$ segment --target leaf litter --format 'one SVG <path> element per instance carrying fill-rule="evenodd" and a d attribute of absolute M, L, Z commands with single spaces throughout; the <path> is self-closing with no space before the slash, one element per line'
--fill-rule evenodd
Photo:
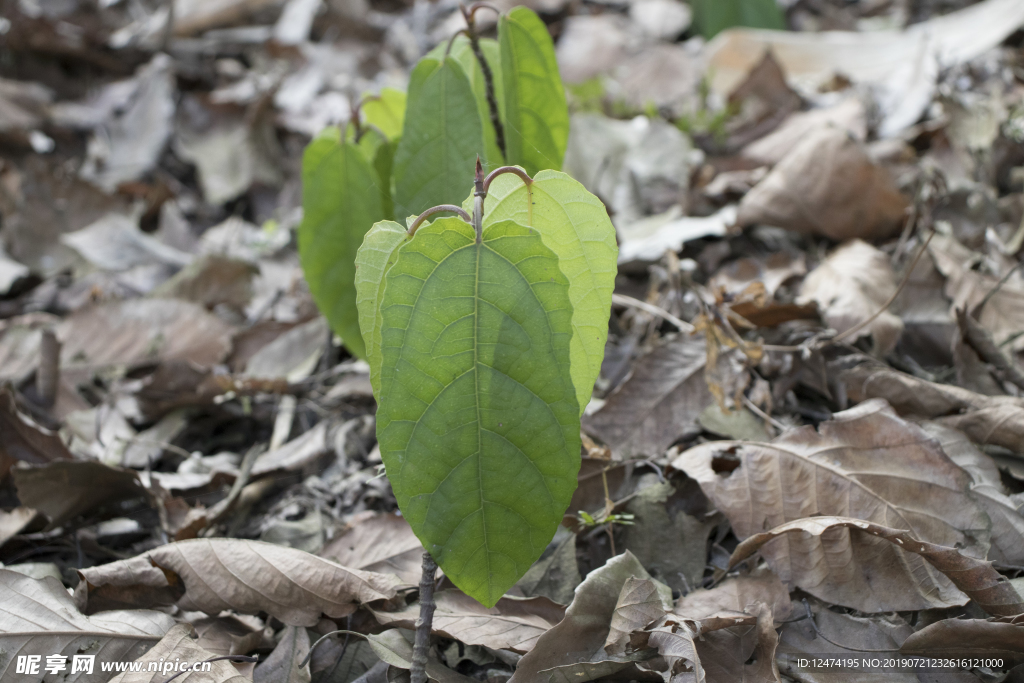
<path fill-rule="evenodd" d="M 884 680 L 1013 681 L 1024 661 L 1021 589 L 1024 569 L 1024 273 L 1019 269 L 1024 235 L 1024 14 L 1013 0 L 937 3 L 787 3 L 787 31 L 734 28 L 704 42 L 688 2 L 643 0 L 594 7 L 549 0 L 531 3 L 552 31 L 572 110 L 565 170 L 603 201 L 618 235 L 618 272 L 603 365 L 583 421 L 584 464 L 562 527 L 532 569 L 490 609 L 439 577 L 429 675 L 434 681 L 837 681 L 850 674 L 805 670 L 799 657 L 861 653 L 1002 658 L 1005 665 L 948 672 L 890 671 Z M 180 681 L 383 682 L 409 676 L 421 543 L 400 515 L 376 446 L 370 370 L 330 334 L 302 277 L 294 235 L 301 218 L 301 149 L 326 125 L 344 123 L 362 94 L 403 91 L 415 60 L 463 26 L 453 3 L 333 2 L 175 2 L 171 32 L 166 3 L 10 3 L 0 27 L 0 201 L 0 564 L 0 679 L 22 655 L 93 654 L 105 661 L 205 660 L 231 655 Z M 164 681 L 164 675 L 98 672 L 62 681 Z M 363 115 L 398 133 L 401 117 L 370 105 Z"/>

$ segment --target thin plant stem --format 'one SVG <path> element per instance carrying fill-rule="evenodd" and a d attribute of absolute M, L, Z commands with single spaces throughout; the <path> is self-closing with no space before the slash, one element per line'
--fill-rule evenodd
<path fill-rule="evenodd" d="M 450 212 L 458 214 L 467 223 L 471 223 L 471 216 L 458 206 L 445 204 L 433 207 L 426 210 L 417 217 L 407 231 L 410 237 L 414 236 L 419 227 L 426 219 L 432 215 L 443 212 Z"/>
<path fill-rule="evenodd" d="M 482 165 L 478 154 L 476 162 L 474 185 L 474 209 L 472 218 L 472 222 L 476 235 L 476 240 L 477 244 L 482 243 L 482 222 L 484 210 L 484 201 L 486 197 L 485 179 L 483 175 Z"/>
<path fill-rule="evenodd" d="M 422 559 L 422 571 L 420 585 L 420 615 L 416 622 L 416 628 L 410 673 L 410 683 L 428 683 L 426 668 L 428 660 L 432 622 L 436 605 L 433 596 L 435 577 L 437 565 L 434 559 L 428 551 L 424 551 Z"/>
<path fill-rule="evenodd" d="M 475 3 L 468 8 L 464 7 L 462 9 L 467 26 L 465 34 L 469 38 L 471 49 L 480 66 L 485 86 L 485 94 L 495 135 L 495 140 L 503 158 L 507 158 L 506 143 L 503 124 L 501 120 L 494 88 L 494 77 L 490 66 L 482 51 L 477 33 L 475 29 L 475 20 L 474 15 L 476 10 L 485 7 L 498 11 L 492 6 L 485 3 Z"/>

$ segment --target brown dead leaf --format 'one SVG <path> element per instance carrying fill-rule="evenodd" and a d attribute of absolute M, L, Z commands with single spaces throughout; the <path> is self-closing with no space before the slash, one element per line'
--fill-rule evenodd
<path fill-rule="evenodd" d="M 130 367 L 159 361 L 184 360 L 199 366 L 208 367 L 221 362 L 230 351 L 231 328 L 197 304 L 173 299 L 134 299 L 95 306 L 73 314 L 56 329 L 62 343 L 61 368 L 109 366 Z"/>
<path fill-rule="evenodd" d="M 546 597 L 561 605 L 567 605 L 572 601 L 575 589 L 582 581 L 576 557 L 577 535 L 562 525 L 540 558 L 506 594 L 527 597 Z"/>
<path fill-rule="evenodd" d="M 830 532 L 841 529 L 855 529 L 885 540 L 904 551 L 922 556 L 933 567 L 944 574 L 949 580 L 988 613 L 997 616 L 1012 616 L 1024 613 L 1024 602 L 1010 583 L 993 568 L 990 562 L 975 559 L 952 547 L 923 542 L 909 532 L 851 518 L 834 516 L 818 516 L 791 521 L 767 531 L 745 538 L 734 551 L 729 562 L 730 568 L 748 558 L 771 541 L 791 533 L 805 533 L 821 539 L 820 544 L 824 555 L 849 555 L 853 543 L 852 534 L 847 533 L 835 534 Z M 902 569 L 877 576 L 874 580 L 889 582 L 907 570 Z M 934 580 L 922 572 L 917 576 L 927 585 L 934 584 Z M 819 568 L 818 575 L 827 575 L 828 571 Z"/>
<path fill-rule="evenodd" d="M 945 453 L 958 465 L 970 474 L 973 480 L 972 491 L 977 494 L 977 499 L 992 521 L 991 544 L 988 559 L 1005 564 L 1018 565 L 1024 562 L 1024 524 L 1023 505 L 1007 495 L 997 467 L 993 459 L 976 447 L 963 433 L 936 423 L 925 422 L 921 427 L 939 442 Z"/>
<path fill-rule="evenodd" d="M 1008 396 L 988 397 L 958 387 L 931 382 L 896 370 L 886 365 L 858 357 L 837 363 L 831 375 L 843 386 L 850 400 L 855 402 L 884 397 L 900 414 L 932 419 L 964 433 L 975 443 L 997 445 L 1017 453 L 1024 440 L 1024 399 Z"/>
<path fill-rule="evenodd" d="M 837 104 L 828 107 L 790 114 L 775 130 L 747 145 L 740 152 L 741 156 L 756 163 L 772 166 L 782 161 L 790 151 L 800 144 L 812 130 L 821 130 L 831 127 L 845 132 L 855 140 L 864 141 L 867 137 L 867 125 L 865 107 L 858 97 L 847 97 Z"/>
<path fill-rule="evenodd" d="M 174 619 L 163 613 L 151 610 L 121 610 L 107 612 L 89 617 L 80 613 L 64 587 L 52 577 L 37 580 L 16 572 L 0 568 L 0 649 L 5 653 L 0 662 L 0 680 L 17 680 L 14 668 L 19 656 L 41 655 L 44 662 L 47 655 L 63 654 L 69 658 L 76 654 L 95 655 L 100 662 L 132 660 L 156 644 L 166 632 L 174 626 Z M 91 679 L 80 672 L 61 679 L 73 683 Z"/>
<path fill-rule="evenodd" d="M 630 577 L 650 578 L 645 570 L 630 552 L 626 551 L 590 573 L 577 589 L 574 600 L 566 610 L 563 620 L 540 637 L 532 650 L 521 659 L 513 676 L 508 683 L 531 683 L 545 680 L 541 672 L 558 667 L 592 661 L 596 653 L 600 652 L 609 632 L 609 627 L 622 587 Z M 619 668 L 635 668 L 631 663 Z"/>
<path fill-rule="evenodd" d="M 813 132 L 805 138 L 758 184 L 741 201 L 736 222 L 741 226 L 767 224 L 805 233 L 822 235 L 837 241 L 860 238 L 869 240 L 887 237 L 897 230 L 902 221 L 908 201 L 896 188 L 887 171 L 872 162 L 860 144 L 840 130 L 828 128 Z"/>
<path fill-rule="evenodd" d="M 264 629 L 259 627 L 262 622 L 256 617 L 241 618 L 232 615 L 213 617 L 206 617 L 191 621 L 197 632 L 199 646 L 218 655 L 246 655 L 265 644 Z"/>
<path fill-rule="evenodd" d="M 530 651 L 541 636 L 562 620 L 565 608 L 545 598 L 526 598 L 502 597 L 493 608 L 487 608 L 458 590 L 450 589 L 435 593 L 436 609 L 431 631 L 444 637 L 458 640 L 468 645 L 476 645 L 522 653 Z M 381 625 L 414 629 L 420 610 L 420 603 L 414 603 L 397 612 L 371 611 Z"/>
<path fill-rule="evenodd" d="M 249 262 L 213 254 L 208 254 L 199 258 L 165 282 L 152 292 L 153 297 L 180 299 L 197 303 L 211 309 L 220 303 L 242 312 L 252 299 L 253 293 L 252 281 L 260 269 Z"/>
<path fill-rule="evenodd" d="M 1000 277 L 973 270 L 970 265 L 981 257 L 970 251 L 950 236 L 936 235 L 928 247 L 937 268 L 946 278 L 945 293 L 952 302 L 952 309 L 964 309 L 971 313 L 992 336 L 997 345 L 1005 344 L 1016 352 L 1024 351 L 1024 337 L 1010 338 L 1024 330 L 1024 282 L 1018 277 L 1012 277 L 989 296 L 999 283 Z M 975 309 L 988 297 L 979 311 Z"/>
<path fill-rule="evenodd" d="M 990 520 L 970 493 L 971 477 L 952 462 L 928 435 L 915 425 L 901 420 L 884 401 L 874 400 L 835 415 L 831 421 L 821 423 L 819 431 L 806 427 L 790 430 L 770 443 L 714 442 L 688 449 L 672 463 L 699 482 L 705 494 L 729 519 L 737 536 L 743 539 L 794 520 L 819 515 L 835 515 L 906 528 L 926 542 L 963 548 L 966 554 L 983 558 L 988 550 Z M 782 581 L 796 585 L 821 599 L 869 612 L 959 605 L 966 600 L 953 584 L 916 555 L 906 555 L 886 541 L 845 531 L 811 538 L 787 538 L 761 552 Z"/>
<path fill-rule="evenodd" d="M 137 472 L 109 466 L 97 461 L 77 461 L 60 461 L 37 467 L 12 469 L 12 473 L 19 499 L 25 505 L 44 513 L 50 520 L 48 528 L 58 527 L 82 514 L 104 511 L 109 515 L 119 514 L 118 503 L 135 499 L 148 499 L 147 492 L 140 482 Z"/>
<path fill-rule="evenodd" d="M 4 510 L 0 510 L 0 547 L 10 539 L 21 532 L 37 517 L 37 512 L 30 508 L 21 506 L 8 511 Z"/>
<path fill-rule="evenodd" d="M 3 479 L 12 466 L 17 462 L 33 464 L 43 464 L 61 460 L 72 460 L 73 456 L 58 434 L 43 428 L 18 410 L 16 398 L 10 387 L 2 387 L 0 391 L 0 479 Z"/>
<path fill-rule="evenodd" d="M 629 642 L 630 634 L 647 628 L 664 617 L 670 606 L 671 592 L 667 587 L 652 580 L 635 577 L 629 577 L 622 587 L 610 622 L 609 633 L 603 649 L 610 654 L 622 654 Z"/>
<path fill-rule="evenodd" d="M 882 309 L 897 289 L 896 277 L 888 257 L 881 251 L 858 239 L 845 244 L 836 250 L 806 277 L 801 287 L 798 301 L 802 303 L 815 302 L 829 326 L 841 333 L 862 324 Z M 894 348 L 903 330 L 902 319 L 888 311 L 884 311 L 857 332 L 857 337 L 871 335 L 876 353 L 883 356 Z"/>
<path fill-rule="evenodd" d="M 423 548 L 405 518 L 392 513 L 372 515 L 354 522 L 348 530 L 325 546 L 319 555 L 347 567 L 372 572 L 395 575 L 410 585 L 417 585 L 420 579 Z"/>
<path fill-rule="evenodd" d="M 762 282 L 769 297 L 774 296 L 775 292 L 787 281 L 807 273 L 805 254 L 780 251 L 763 258 L 746 257 L 731 262 L 721 268 L 710 278 L 708 285 L 713 291 L 722 290 L 733 295 L 738 294 L 754 282 Z"/>
<path fill-rule="evenodd" d="M 731 577 L 710 589 L 700 589 L 680 597 L 672 611 L 677 615 L 691 619 L 701 619 L 723 611 L 743 611 L 747 605 L 757 602 L 764 602 L 771 609 L 773 617 L 777 622 L 790 618 L 793 609 L 790 601 L 789 592 L 774 573 L 762 571 L 753 574 Z"/>
<path fill-rule="evenodd" d="M 142 672 L 125 672 L 111 679 L 111 683 L 161 683 L 174 674 L 169 670 L 164 672 L 161 667 L 178 661 L 192 663 L 203 662 L 218 656 L 200 647 L 194 637 L 194 629 L 190 624 L 182 623 L 172 627 L 154 648 L 134 661 L 142 662 Z M 239 669 L 230 662 L 225 660 L 211 662 L 211 671 L 190 671 L 174 679 L 176 683 L 180 681 L 184 683 L 251 683 L 251 678 L 240 673 Z M 147 671 L 150 662 L 158 665 L 158 671 Z"/>
<path fill-rule="evenodd" d="M 390 576 L 351 569 L 298 550 L 256 541 L 235 539 L 196 539 L 164 545 L 130 559 L 81 570 L 82 581 L 76 590 L 76 601 L 87 614 L 120 606 L 158 606 L 176 604 L 182 609 L 202 611 L 213 616 L 226 609 L 245 614 L 266 612 L 288 625 L 309 626 L 316 624 L 321 614 L 336 618 L 350 614 L 361 604 L 395 597 L 398 581 Z"/>
<path fill-rule="evenodd" d="M 311 644 L 308 632 L 304 627 L 287 626 L 282 633 L 276 646 L 268 657 L 258 665 L 253 672 L 253 683 L 311 683 L 311 674 L 309 664 L 301 665 L 309 653 Z"/>
<path fill-rule="evenodd" d="M 705 407 L 714 400 L 705 383 L 703 372 L 706 360 L 706 345 L 701 338 L 681 338 L 667 342 L 636 361 L 631 376 L 612 393 L 600 410 L 582 420 L 584 428 L 610 446 L 617 460 L 645 455 L 660 456 L 676 441 L 699 432 L 696 420 Z"/>
<path fill-rule="evenodd" d="M 736 115 L 728 120 L 725 127 L 728 138 L 726 145 L 729 150 L 738 149 L 772 131 L 789 115 L 799 110 L 803 99 L 787 84 L 786 75 L 770 50 L 765 52 L 758 63 L 752 68 L 745 78 L 729 96 L 728 104 L 736 110 Z"/>
<path fill-rule="evenodd" d="M 900 648 L 900 654 L 933 657 L 958 657 L 1003 658 L 1011 666 L 1024 662 L 1024 624 L 1018 619 L 997 618 L 983 619 L 957 619 L 942 620 L 928 625 L 907 637 Z"/>

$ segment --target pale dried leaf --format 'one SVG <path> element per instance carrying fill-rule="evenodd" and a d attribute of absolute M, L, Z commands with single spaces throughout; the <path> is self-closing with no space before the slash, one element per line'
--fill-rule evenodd
<path fill-rule="evenodd" d="M 256 541 L 233 539 L 196 539 L 164 545 L 131 559 L 80 570 L 83 579 L 76 592 L 76 601 L 90 613 L 116 605 L 154 606 L 176 604 L 182 609 L 202 611 L 212 616 L 226 609 L 246 614 L 266 612 L 289 626 L 314 626 L 322 615 L 338 617 L 349 615 L 361 604 L 394 597 L 398 581 L 390 576 L 351 569 L 301 551 Z"/>
<path fill-rule="evenodd" d="M 566 610 L 564 619 L 540 637 L 534 648 L 521 659 L 515 673 L 509 683 L 532 683 L 539 680 L 542 671 L 565 665 L 591 661 L 595 654 L 600 651 L 608 635 L 610 621 L 615 609 L 617 598 L 623 586 L 630 577 L 649 578 L 648 574 L 632 554 L 627 551 L 610 559 L 607 563 L 591 572 L 577 588 L 575 598 Z"/>
<path fill-rule="evenodd" d="M 331 541 L 319 554 L 346 567 L 385 574 L 394 574 L 408 584 L 417 585 L 421 576 L 422 546 L 404 517 L 392 513 L 376 514 L 360 521 L 342 535 Z"/>
<path fill-rule="evenodd" d="M 47 655 L 62 654 L 69 657 L 75 654 L 96 655 L 97 662 L 130 661 L 155 645 L 174 624 L 173 618 L 160 612 L 149 610 L 118 610 L 88 617 L 79 612 L 70 596 L 60 582 L 51 577 L 37 580 L 16 572 L 0 568 L 0 653 L 0 680 L 18 680 L 13 671 L 19 656 L 42 655 L 44 663 Z M 92 677 L 80 672 L 63 679 L 71 683 L 99 683 L 110 678 L 110 673 L 103 675 L 97 663 Z"/>
<path fill-rule="evenodd" d="M 378 634 L 368 636 L 367 640 L 374 653 L 383 661 L 396 668 L 407 669 L 411 668 L 412 652 L 412 644 L 404 637 L 399 629 L 391 629 Z M 426 670 L 429 679 L 438 683 L 471 683 L 473 680 L 446 667 L 432 657 L 427 661 Z"/>
<path fill-rule="evenodd" d="M 82 514 L 105 510 L 112 515 L 118 512 L 117 504 L 128 500 L 149 498 L 135 471 L 113 467 L 94 461 L 67 460 L 30 468 L 17 468 L 12 471 L 20 502 L 45 514 L 50 520 L 49 528 L 57 527 Z"/>
<path fill-rule="evenodd" d="M 765 571 L 752 574 L 731 577 L 710 589 L 700 589 L 680 597 L 672 611 L 682 617 L 699 620 L 723 611 L 743 611 L 747 605 L 757 602 L 764 602 L 771 610 L 773 617 L 776 621 L 783 621 L 791 616 L 793 608 L 790 601 L 789 593 L 775 574 Z"/>
<path fill-rule="evenodd" d="M 611 654 L 620 654 L 624 652 L 629 641 L 629 637 L 632 632 L 644 629 L 665 616 L 668 607 L 665 603 L 665 595 L 656 582 L 650 579 L 630 577 L 623 585 L 610 622 L 609 633 L 604 646 L 605 651 Z"/>
<path fill-rule="evenodd" d="M 435 593 L 436 608 L 431 630 L 445 637 L 458 640 L 468 645 L 477 645 L 523 653 L 530 651 L 541 636 L 562 620 L 565 608 L 545 598 L 525 598 L 503 597 L 490 609 L 455 589 Z M 413 630 L 420 608 L 419 603 L 414 603 L 397 612 L 373 611 L 374 616 L 383 626 L 394 625 Z"/>
<path fill-rule="evenodd" d="M 769 444 L 714 442 L 691 448 L 672 463 L 698 481 L 706 495 L 728 517 L 737 536 L 742 539 L 797 519 L 818 515 L 833 515 L 857 518 L 885 526 L 906 528 L 927 542 L 959 547 L 971 556 L 984 557 L 988 549 L 989 519 L 970 493 L 971 477 L 952 462 L 931 438 L 915 425 L 901 420 L 884 401 L 874 400 L 835 415 L 833 420 L 820 424 L 819 431 L 806 427 L 790 430 Z M 950 580 L 916 555 L 907 555 L 884 540 L 839 530 L 823 536 L 785 538 L 761 552 L 783 582 L 795 584 L 819 598 L 868 612 L 952 606 L 966 601 Z"/>
<path fill-rule="evenodd" d="M 841 553 L 852 544 L 851 534 L 834 534 L 826 541 L 824 534 L 837 530 L 854 529 L 882 539 L 897 546 L 903 551 L 921 556 L 933 567 L 949 578 L 951 582 L 987 612 L 996 616 L 1012 616 L 1024 613 L 1024 602 L 1006 578 L 997 573 L 989 562 L 973 558 L 952 547 L 923 542 L 909 532 L 851 518 L 834 516 L 818 516 L 788 522 L 763 533 L 753 535 L 740 543 L 730 558 L 730 568 L 749 557 L 771 541 L 791 533 L 805 533 L 822 539 L 821 544 L 827 553 Z M 922 573 L 918 576 L 926 586 L 934 580 Z M 883 575 L 876 578 L 886 582 L 890 577 Z"/>
<path fill-rule="evenodd" d="M 163 667 L 177 661 L 193 663 L 203 662 L 218 656 L 201 648 L 194 639 L 194 629 L 190 624 L 182 623 L 172 627 L 158 644 L 141 657 L 135 660 L 142 663 L 142 672 L 125 672 L 111 679 L 111 683 L 161 683 L 174 674 L 169 670 L 164 672 Z M 191 683 L 250 683 L 251 678 L 242 675 L 236 667 L 226 660 L 210 662 L 211 671 L 190 671 L 175 678 L 174 682 Z M 150 663 L 158 665 L 156 671 L 147 671 Z"/>
<path fill-rule="evenodd" d="M 268 657 L 257 666 L 253 673 L 253 683 L 308 683 L 312 680 L 308 662 L 303 666 L 299 666 L 309 653 L 311 643 L 306 629 L 301 627 L 287 626 L 282 633 L 277 645 Z"/>
<path fill-rule="evenodd" d="M 548 548 L 539 560 L 530 568 L 519 582 L 509 591 L 509 595 L 522 595 L 526 597 L 544 596 L 559 604 L 566 605 L 572 601 L 575 589 L 582 581 L 576 557 L 576 535 L 564 527 L 560 527 Z"/>
<path fill-rule="evenodd" d="M 901 654 L 924 656 L 958 656 L 988 658 L 1004 658 L 1011 666 L 1024 662 L 1024 624 L 1018 619 L 957 619 L 943 620 L 927 625 L 904 640 L 900 648 Z"/>
<path fill-rule="evenodd" d="M 835 251 L 806 277 L 800 289 L 799 302 L 816 302 L 828 326 L 841 333 L 864 323 L 881 310 L 897 290 L 896 278 L 888 257 L 883 252 L 860 240 L 853 240 Z M 902 319 L 888 311 L 884 311 L 863 327 L 853 338 L 871 335 L 877 355 L 884 355 L 894 348 L 903 330 Z"/>
<path fill-rule="evenodd" d="M 676 440 L 698 433 L 697 416 L 714 400 L 706 385 L 703 372 L 706 360 L 706 348 L 702 338 L 684 338 L 667 342 L 636 361 L 631 376 L 610 395 L 599 411 L 583 418 L 584 428 L 610 446 L 616 459 L 625 459 L 635 456 L 661 456 Z"/>

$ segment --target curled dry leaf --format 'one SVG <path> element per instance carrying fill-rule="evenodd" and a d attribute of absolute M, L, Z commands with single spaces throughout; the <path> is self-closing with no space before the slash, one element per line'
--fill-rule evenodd
<path fill-rule="evenodd" d="M 520 653 L 530 651 L 541 636 L 563 619 L 565 608 L 546 598 L 525 598 L 503 597 L 491 608 L 487 608 L 457 589 L 441 591 L 435 594 L 436 608 L 431 629 L 444 637 L 458 640 L 468 645 L 479 645 L 495 649 L 505 649 Z M 394 625 L 413 630 L 420 611 L 420 603 L 414 603 L 397 612 L 372 611 L 378 622 L 385 626 Z"/>
<path fill-rule="evenodd" d="M 610 395 L 601 409 L 583 419 L 583 427 L 609 445 L 617 459 L 626 459 L 635 456 L 659 456 L 676 441 L 686 436 L 698 433 L 697 419 L 706 406 L 714 400 L 706 385 L 703 372 L 706 362 L 706 347 L 702 338 L 679 338 L 666 343 L 639 359 L 635 364 L 631 376 Z"/>
<path fill-rule="evenodd" d="M 41 464 L 59 460 L 72 460 L 73 456 L 58 435 L 38 425 L 18 410 L 14 393 L 8 386 L 0 390 L 0 479 L 4 476 L 13 464 L 18 461 L 33 464 Z"/>
<path fill-rule="evenodd" d="M 676 615 L 691 619 L 701 619 L 723 611 L 743 611 L 747 605 L 758 602 L 764 602 L 771 610 L 774 620 L 781 621 L 788 619 L 793 611 L 788 591 L 775 574 L 767 571 L 762 571 L 753 574 L 731 577 L 710 589 L 700 589 L 680 597 L 672 611 Z"/>
<path fill-rule="evenodd" d="M 298 550 L 257 541 L 234 539 L 197 539 L 167 544 L 130 559 L 81 570 L 82 581 L 76 590 L 76 601 L 86 613 L 124 606 L 158 606 L 176 604 L 182 609 L 202 611 L 212 616 L 226 609 L 246 614 L 266 612 L 289 626 L 314 626 L 322 614 L 334 618 L 349 615 L 361 604 L 394 597 L 399 581 L 392 576 L 351 569 Z"/>
<path fill-rule="evenodd" d="M 671 593 L 666 594 L 667 587 L 650 579 L 630 577 L 623 585 L 610 622 L 609 632 L 604 648 L 606 652 L 614 654 L 624 653 L 631 633 L 647 628 L 665 616 L 671 601 Z"/>
<path fill-rule="evenodd" d="M 0 568 L 0 653 L 0 680 L 16 680 L 15 665 L 19 656 L 40 655 L 44 658 L 49 655 L 62 654 L 69 657 L 75 654 L 95 655 L 99 661 L 124 661 L 134 659 L 156 644 L 174 624 L 174 619 L 163 613 L 150 610 L 119 610 L 91 616 L 82 615 L 61 583 L 52 577 L 37 580 L 16 572 Z M 88 681 L 96 683 L 110 677 L 90 676 L 80 673 L 61 679 L 72 683 Z"/>
<path fill-rule="evenodd" d="M 185 622 L 173 626 L 155 647 L 136 660 L 142 664 L 141 672 L 125 672 L 111 679 L 111 683 L 162 683 L 175 673 L 169 666 L 177 662 L 197 663 L 216 658 L 217 655 L 200 647 L 195 640 L 193 627 Z M 211 671 L 190 671 L 175 678 L 175 683 L 251 683 L 251 678 L 243 675 L 232 663 L 226 660 L 210 662 Z M 148 671 L 150 663 L 158 665 L 156 671 Z"/>
<path fill-rule="evenodd" d="M 909 532 L 851 518 L 834 516 L 822 516 L 795 520 L 743 540 L 737 547 L 730 558 L 730 568 L 748 558 L 771 541 L 795 532 L 802 532 L 821 539 L 821 547 L 825 554 L 842 553 L 852 545 L 851 534 L 831 532 L 844 529 L 855 529 L 882 539 L 897 546 L 903 551 L 920 555 L 933 567 L 944 574 L 956 586 L 988 613 L 997 616 L 1012 616 L 1024 613 L 1024 602 L 1006 578 L 997 573 L 989 562 L 967 556 L 956 548 L 923 542 Z M 920 577 L 925 585 L 935 583 L 921 571 Z M 884 574 L 874 577 L 878 581 L 887 581 L 889 577 Z"/>
<path fill-rule="evenodd" d="M 368 636 L 367 641 L 376 656 L 394 668 L 407 670 L 411 668 L 413 644 L 405 637 L 400 629 L 391 629 L 378 634 Z M 426 669 L 428 679 L 437 683 L 472 683 L 473 679 L 458 673 L 446 667 L 435 658 L 431 657 L 427 660 Z"/>
<path fill-rule="evenodd" d="M 809 426 L 791 430 L 770 443 L 710 442 L 685 451 L 672 464 L 697 480 L 705 494 L 729 519 L 737 536 L 742 539 L 795 520 L 818 515 L 852 517 L 889 527 L 903 527 L 927 542 L 962 548 L 965 554 L 985 558 L 991 523 L 970 492 L 971 477 L 948 458 L 935 441 L 915 425 L 900 419 L 884 401 L 874 400 L 838 414 L 815 430 Z M 841 530 L 822 536 L 786 537 L 761 552 L 783 583 L 794 584 L 821 599 L 868 612 L 946 607 L 965 603 L 965 598 L 950 580 L 915 554 L 907 554 L 882 539 Z"/>
<path fill-rule="evenodd" d="M 577 588 L 574 600 L 567 609 L 563 620 L 540 637 L 533 649 L 521 658 L 515 673 L 509 683 L 529 683 L 546 680 L 542 672 L 559 667 L 594 661 L 595 654 L 599 653 L 609 633 L 609 626 L 622 588 L 630 577 L 651 578 L 633 554 L 627 551 L 614 557 L 601 567 L 591 572 Z M 619 668 L 634 667 L 631 662 Z"/>
<path fill-rule="evenodd" d="M 815 302 L 829 326 L 841 333 L 866 322 L 883 307 L 897 290 L 896 278 L 888 258 L 883 252 L 860 240 L 853 240 L 835 251 L 806 277 L 801 287 L 798 301 L 802 303 Z M 903 330 L 902 320 L 892 313 L 884 310 L 857 332 L 857 337 L 871 335 L 876 353 L 883 356 L 894 348 Z"/>
<path fill-rule="evenodd" d="M 408 584 L 417 585 L 421 576 L 422 547 L 405 518 L 392 513 L 374 515 L 353 523 L 350 529 L 332 541 L 319 554 L 349 568 L 387 574 L 394 574 Z"/>
<path fill-rule="evenodd" d="M 269 656 L 256 667 L 253 673 L 253 683 L 310 683 L 311 679 L 310 667 L 308 662 L 302 665 L 309 653 L 311 644 L 308 632 L 304 627 L 287 626 L 283 631 L 277 644 Z"/>
<path fill-rule="evenodd" d="M 1010 396 L 986 396 L 961 388 L 927 381 L 865 358 L 857 357 L 835 365 L 831 375 L 844 386 L 848 398 L 855 403 L 881 397 L 889 402 L 900 414 L 933 419 L 944 425 L 961 431 L 975 443 L 996 445 L 1017 452 L 1024 441 L 1024 399 Z"/>
<path fill-rule="evenodd" d="M 741 201 L 736 222 L 742 226 L 766 224 L 801 232 L 825 236 L 837 241 L 859 238 L 869 240 L 887 237 L 897 230 L 903 218 L 908 201 L 898 190 L 886 169 L 873 163 L 860 143 L 850 138 L 846 132 L 833 128 L 822 128 L 808 135 L 758 184 Z"/>
<path fill-rule="evenodd" d="M 996 618 L 992 619 L 947 619 L 933 623 L 911 634 L 902 644 L 900 652 L 907 655 L 936 656 L 960 656 L 990 658 L 1002 658 L 1014 664 L 1024 663 L 1024 624 L 1018 619 Z"/>

